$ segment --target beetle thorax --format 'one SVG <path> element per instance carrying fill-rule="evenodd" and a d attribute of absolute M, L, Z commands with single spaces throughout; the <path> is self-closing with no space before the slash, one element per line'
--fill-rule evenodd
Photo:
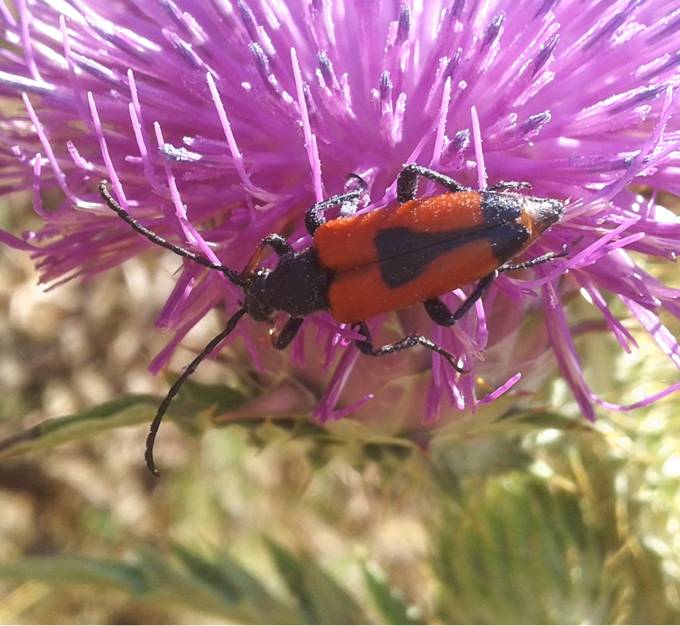
<path fill-rule="evenodd" d="M 322 310 L 328 308 L 326 295 L 330 277 L 328 271 L 322 267 L 313 248 L 285 255 L 280 258 L 278 265 L 265 276 L 265 287 L 262 295 L 274 310 L 281 310 L 295 317 L 302 317 L 318 310 Z"/>
<path fill-rule="evenodd" d="M 267 269 L 259 269 L 252 277 L 244 288 L 244 300 L 242 306 L 250 317 L 257 321 L 270 321 L 275 310 L 268 300 L 266 290 L 266 282 L 271 270 Z"/>

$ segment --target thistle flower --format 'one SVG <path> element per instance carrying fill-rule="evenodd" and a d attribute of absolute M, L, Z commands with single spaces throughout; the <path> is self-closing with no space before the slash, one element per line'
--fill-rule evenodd
<path fill-rule="evenodd" d="M 571 200 L 565 218 L 531 248 L 528 258 L 568 245 L 570 256 L 521 276 L 503 276 L 456 328 L 435 328 L 412 310 L 370 321 L 374 330 L 399 322 L 407 332 L 417 328 L 457 355 L 474 375 L 458 375 L 436 355 L 414 354 L 407 359 L 367 365 L 349 343 L 355 335 L 325 314 L 310 315 L 287 357 L 316 375 L 319 361 L 328 375 L 316 415 L 322 420 L 356 411 L 374 392 L 390 403 L 398 390 L 384 388 L 395 374 L 422 372 L 422 359 L 432 359 L 428 385 L 418 387 L 430 418 L 449 405 L 461 411 L 496 399 L 518 383 L 524 371 L 550 348 L 585 417 L 594 418 L 593 403 L 625 409 L 599 400 L 586 383 L 563 307 L 564 295 L 579 293 L 593 306 L 626 352 L 636 346 L 633 336 L 609 308 L 607 294 L 620 302 L 679 367 L 680 346 L 658 317 L 663 310 L 680 318 L 679 291 L 665 286 L 637 265 L 630 252 L 673 260 L 680 249 L 680 222 L 656 200 L 656 190 L 680 193 L 678 101 L 680 8 L 672 0 L 623 0 L 583 3 L 573 0 L 487 1 L 445 0 L 378 2 L 339 0 L 160 0 L 157 4 L 140 0 L 18 0 L 12 9 L 0 3 L 7 45 L 0 55 L 0 91 L 7 100 L 0 125 L 2 193 L 32 189 L 34 209 L 46 222 L 40 231 L 20 238 L 2 232 L 5 244 L 30 251 L 45 283 L 101 273 L 151 246 L 103 206 L 96 192 L 99 179 L 108 178 L 119 201 L 149 228 L 230 267 L 241 269 L 258 241 L 271 232 L 284 232 L 296 249 L 309 245 L 302 218 L 309 205 L 341 190 L 345 175 L 355 171 L 370 183 L 370 204 L 362 210 L 377 210 L 395 200 L 395 179 L 404 163 L 416 162 L 440 170 L 471 186 L 504 180 L 528 180 L 540 196 Z M 174 330 L 173 338 L 150 366 L 158 372 L 187 333 L 215 306 L 233 312 L 239 293 L 217 273 L 185 261 L 157 324 Z M 259 347 L 263 331 L 244 322 L 228 341 L 242 340 L 257 367 L 266 369 L 283 358 Z M 542 310 L 546 329 L 537 328 L 528 346 L 518 329 L 529 312 Z M 52 210 L 42 205 L 41 193 L 54 188 L 62 191 L 62 201 Z M 633 182 L 655 190 L 648 201 L 628 189 Z M 475 385 L 476 375 L 497 387 L 481 392 Z M 678 384 L 633 406 L 642 406 L 678 388 Z M 460 290 L 444 298 L 452 307 L 465 296 Z"/>

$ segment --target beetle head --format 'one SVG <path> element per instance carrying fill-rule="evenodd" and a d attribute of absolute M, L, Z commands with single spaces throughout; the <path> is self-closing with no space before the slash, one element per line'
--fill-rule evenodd
<path fill-rule="evenodd" d="M 259 269 L 251 275 L 244 287 L 244 300 L 242 305 L 250 317 L 255 320 L 261 322 L 270 321 L 274 310 L 267 297 L 266 281 L 267 277 L 270 273 L 270 269 Z"/>

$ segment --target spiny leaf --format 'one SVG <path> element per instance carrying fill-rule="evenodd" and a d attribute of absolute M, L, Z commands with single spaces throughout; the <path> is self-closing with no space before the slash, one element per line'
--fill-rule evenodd
<path fill-rule="evenodd" d="M 590 511 L 587 494 L 551 487 L 544 482 L 526 474 L 515 473 L 500 481 L 488 482 L 483 490 L 474 485 L 464 490 L 463 497 L 433 526 L 434 570 L 440 586 L 437 614 L 441 621 L 455 623 L 519 623 L 634 622 L 641 600 L 628 590 L 642 588 L 642 579 L 658 580 L 658 569 L 641 549 L 636 553 L 625 548 L 632 539 L 620 535 L 611 520 L 616 501 L 601 502 L 600 511 Z M 658 612 L 663 622 L 670 615 L 662 609 Z M 658 605 L 663 608 L 662 591 L 657 591 Z M 610 567 L 616 554 L 618 565 L 615 569 Z M 605 534 L 609 539 L 609 546 L 603 539 Z"/>
<path fill-rule="evenodd" d="M 49 419 L 0 441 L 0 457 L 36 451 L 57 446 L 62 444 L 116 428 L 147 422 L 154 415 L 159 399 L 149 395 L 131 395 L 125 396 L 80 413 Z"/>
<path fill-rule="evenodd" d="M 210 384 L 200 383 L 191 379 L 185 382 L 181 390 L 179 398 L 186 402 L 192 402 L 204 407 L 213 407 L 217 414 L 228 411 L 233 410 L 242 404 L 248 397 L 243 391 L 224 385 Z M 171 377 L 173 382 L 175 377 Z"/>
<path fill-rule="evenodd" d="M 149 585 L 157 599 L 191 608 L 201 612 L 226 617 L 231 620 L 242 622 L 249 621 L 228 598 L 211 584 L 202 579 L 197 577 L 191 571 L 182 571 L 170 562 L 159 552 L 146 548 L 139 554 L 140 566 L 149 581 Z"/>
<path fill-rule="evenodd" d="M 242 597 L 243 592 L 227 572 L 223 572 L 212 562 L 200 556 L 195 552 L 180 545 L 173 545 L 173 551 L 187 569 L 196 577 L 216 588 L 228 601 L 237 601 Z M 246 574 L 245 570 L 241 569 L 238 565 L 232 563 L 232 569 L 235 573 L 238 569 L 241 575 Z M 266 593 L 266 591 L 255 581 L 258 588 L 256 591 Z"/>
<path fill-rule="evenodd" d="M 283 579 L 290 593 L 296 599 L 306 624 L 362 624 L 368 623 L 367 617 L 346 590 L 339 585 L 318 565 L 306 556 L 297 557 L 280 545 L 270 540 L 267 545 L 280 575 Z"/>
<path fill-rule="evenodd" d="M 484 407 L 473 414 L 466 415 L 450 424 L 437 429 L 433 437 L 434 442 L 445 445 L 453 441 L 470 441 L 478 438 L 499 435 L 521 436 L 534 431 L 550 428 L 566 431 L 576 431 L 593 432 L 592 428 L 587 422 L 546 410 L 537 409 L 531 410 L 520 410 L 510 404 L 503 405 L 503 398 L 489 407 Z"/>
<path fill-rule="evenodd" d="M 0 563 L 0 578 L 19 581 L 32 580 L 58 585 L 67 585 L 80 584 L 100 587 L 108 590 L 112 588 L 134 594 L 143 594 L 149 590 L 143 575 L 136 566 L 123 564 L 111 561 L 92 559 L 74 556 L 57 556 L 53 557 L 29 557 L 13 563 Z"/>
<path fill-rule="evenodd" d="M 120 427 L 130 426 L 150 421 L 155 414 L 161 398 L 150 395 L 126 395 L 88 410 L 75 414 L 49 419 L 25 430 L 0 440 L 0 458 L 7 456 L 46 449 Z M 208 418 L 216 412 L 235 408 L 245 399 L 242 393 L 229 387 L 214 385 L 205 385 L 191 381 L 185 385 L 181 395 L 170 407 L 167 417 L 185 427 L 198 426 L 197 415 L 207 411 Z"/>
<path fill-rule="evenodd" d="M 549 428 L 564 431 L 574 431 L 588 433 L 596 433 L 591 424 L 582 419 L 577 419 L 548 410 L 533 410 L 531 411 L 513 411 L 509 412 L 498 421 L 499 425 L 503 422 L 507 421 L 525 428 L 524 433 L 528 429 L 536 430 Z"/>
<path fill-rule="evenodd" d="M 362 569 L 367 589 L 385 624 L 418 624 L 423 623 L 418 620 L 419 612 L 416 608 L 408 604 L 399 592 L 394 591 L 389 585 L 382 571 L 373 563 L 363 563 Z"/>
<path fill-rule="evenodd" d="M 173 551 L 187 569 L 197 578 L 213 587 L 238 609 L 238 614 L 247 617 L 241 620 L 256 623 L 296 623 L 300 616 L 288 606 L 276 598 L 254 577 L 245 569 L 229 557 L 223 554 L 218 559 L 210 560 L 183 546 L 175 545 Z"/>
<path fill-rule="evenodd" d="M 0 579 L 19 581 L 38 581 L 57 586 L 87 585 L 108 591 L 115 590 L 144 598 L 157 604 L 179 606 L 239 623 L 299 623 L 300 617 L 293 609 L 272 597 L 266 589 L 244 569 L 228 560 L 218 564 L 201 558 L 184 549 L 174 551 L 182 556 L 181 563 L 187 568 L 183 570 L 156 550 L 145 549 L 133 565 L 112 561 L 63 556 L 27 558 L 14 563 L 0 564 Z"/>

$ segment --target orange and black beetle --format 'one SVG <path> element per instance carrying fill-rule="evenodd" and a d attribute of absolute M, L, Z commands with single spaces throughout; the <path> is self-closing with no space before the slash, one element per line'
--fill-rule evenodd
<path fill-rule="evenodd" d="M 274 313 L 281 310 L 290 317 L 273 339 L 274 348 L 283 349 L 292 341 L 307 314 L 327 309 L 337 321 L 353 325 L 365 338 L 354 343 L 364 355 L 382 356 L 420 345 L 441 355 L 460 373 L 456 357 L 424 336 L 412 334 L 396 342 L 379 347 L 374 346 L 364 319 L 421 302 L 434 322 L 448 327 L 458 320 L 478 301 L 499 273 L 528 268 L 565 255 L 566 251 L 550 253 L 516 265 L 508 261 L 523 252 L 547 229 L 563 216 L 564 202 L 522 195 L 517 191 L 531 187 L 527 183 L 503 182 L 482 191 L 474 191 L 431 169 L 412 164 L 404 167 L 397 180 L 397 205 L 362 214 L 355 214 L 367 185 L 357 174 L 348 176 L 347 191 L 315 205 L 306 213 L 305 224 L 314 241 L 306 250 L 294 251 L 284 237 L 274 233 L 264 238 L 241 273 L 235 271 L 170 242 L 138 223 L 110 194 L 105 181 L 100 184 L 100 193 L 110 208 L 137 231 L 151 241 L 197 263 L 219 271 L 243 290 L 243 301 L 222 332 L 209 342 L 178 378 L 159 407 L 148 436 L 145 456 L 149 469 L 158 476 L 153 457 L 153 447 L 160 422 L 174 396 L 200 363 L 234 328 L 245 313 L 257 321 L 272 322 Z M 451 312 L 439 296 L 476 280 L 478 284 L 455 312 Z M 419 175 L 446 187 L 448 193 L 416 199 Z M 260 267 L 267 245 L 280 257 L 274 269 Z M 327 222 L 324 211 L 342 205 L 343 215 Z"/>

